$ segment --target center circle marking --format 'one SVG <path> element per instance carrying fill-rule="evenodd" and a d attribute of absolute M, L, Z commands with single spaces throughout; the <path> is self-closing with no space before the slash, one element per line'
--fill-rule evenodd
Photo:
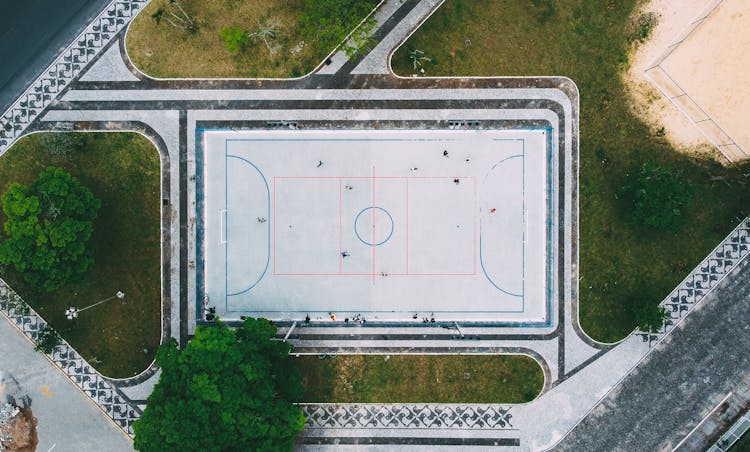
<path fill-rule="evenodd" d="M 387 242 L 392 236 L 394 229 L 394 222 L 392 217 L 388 211 L 381 207 L 375 206 L 362 209 L 357 215 L 355 219 L 354 226 L 355 233 L 358 239 L 363 243 L 370 246 L 378 246 Z M 370 233 L 370 239 L 366 238 L 368 235 L 364 231 L 371 231 L 378 222 L 379 219 L 386 224 L 385 228 L 376 229 L 376 232 L 387 230 L 389 231 L 383 240 L 377 242 L 378 236 L 373 239 Z M 361 235 L 360 228 L 364 228 Z"/>

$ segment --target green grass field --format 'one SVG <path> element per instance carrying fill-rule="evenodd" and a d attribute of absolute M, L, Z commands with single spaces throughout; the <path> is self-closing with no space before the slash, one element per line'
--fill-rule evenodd
<path fill-rule="evenodd" d="M 94 266 L 85 274 L 85 279 L 53 292 L 41 292 L 24 284 L 20 277 L 7 268 L 2 274 L 3 278 L 86 359 L 105 375 L 111 377 L 130 377 L 145 369 L 152 361 L 160 341 L 161 322 L 160 231 L 160 164 L 158 152 L 149 140 L 136 133 L 88 133 L 78 135 L 79 140 L 70 146 L 66 156 L 54 155 L 48 151 L 42 134 L 33 134 L 22 139 L 0 158 L 0 194 L 13 182 L 28 183 L 46 167 L 52 165 L 64 168 L 76 177 L 102 201 L 91 242 L 95 260 Z M 116 299 L 81 313 L 73 324 L 65 318 L 64 311 L 68 306 L 84 307 L 112 295 L 119 290 L 126 293 L 126 305 Z M 5 220 L 0 210 L 0 220 Z"/>
<path fill-rule="evenodd" d="M 391 63 L 395 72 L 406 77 L 415 73 L 408 52 L 419 48 L 431 61 L 423 61 L 426 76 L 492 75 L 515 76 L 549 75 L 570 77 L 580 89 L 580 316 L 583 329 L 596 340 L 610 342 L 624 338 L 635 326 L 634 311 L 643 303 L 657 303 L 749 213 L 750 195 L 743 172 L 748 174 L 750 166 L 727 168 L 714 161 L 678 154 L 658 133 L 632 114 L 620 75 L 625 68 L 636 36 L 641 32 L 633 12 L 638 2 L 634 0 L 601 1 L 579 0 L 510 0 L 474 1 L 448 0 L 394 55 Z M 616 196 L 627 175 L 649 160 L 681 170 L 684 178 L 694 184 L 697 195 L 685 213 L 687 225 L 674 234 L 653 233 L 624 224 L 628 207 Z"/>
<path fill-rule="evenodd" d="M 542 370 L 534 360 L 526 356 L 512 355 L 339 355 L 335 358 L 322 360 L 315 356 L 303 356 L 291 358 L 298 364 L 305 389 L 302 402 L 315 403 L 325 402 L 332 403 L 523 403 L 533 400 L 541 391 L 544 381 Z"/>
<path fill-rule="evenodd" d="M 299 45 L 304 39 L 300 29 L 299 18 L 305 0 L 182 0 L 180 4 L 197 25 L 197 31 L 193 33 L 169 26 L 164 14 L 159 24 L 151 17 L 161 8 L 167 7 L 168 0 L 154 0 L 135 18 L 128 31 L 126 41 L 128 54 L 135 66 L 150 76 L 164 78 L 281 78 L 302 76 L 313 70 L 334 48 L 318 48 L 313 41 Z M 238 27 L 250 32 L 269 21 L 276 23 L 277 37 L 269 41 L 273 54 L 261 40 L 251 41 L 245 50 L 231 53 L 219 36 L 223 27 Z M 377 0 L 371 0 L 373 7 L 377 4 Z"/>

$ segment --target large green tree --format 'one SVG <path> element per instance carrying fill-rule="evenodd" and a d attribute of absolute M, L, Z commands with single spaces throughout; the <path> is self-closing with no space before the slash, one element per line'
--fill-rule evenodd
<path fill-rule="evenodd" d="M 93 263 L 92 253 L 87 244 L 93 232 L 93 222 L 101 205 L 100 201 L 74 177 L 59 167 L 48 167 L 28 187 L 14 182 L 0 199 L 6 218 L 4 226 L 5 237 L 0 243 L 0 264 L 11 266 L 22 275 L 27 282 L 50 291 L 57 289 L 84 273 Z"/>
<path fill-rule="evenodd" d="M 302 387 L 300 377 L 289 356 L 290 345 L 286 342 L 272 339 L 277 330 L 268 320 L 248 318 L 240 329 L 233 330 L 220 323 L 215 327 L 197 327 L 193 338 L 181 352 L 174 339 L 160 348 L 156 359 L 163 372 L 148 401 L 144 415 L 134 425 L 135 436 L 134 447 L 141 451 L 217 451 L 290 450 L 298 433 L 304 427 L 305 419 L 300 408 L 292 403 L 302 398 Z"/>

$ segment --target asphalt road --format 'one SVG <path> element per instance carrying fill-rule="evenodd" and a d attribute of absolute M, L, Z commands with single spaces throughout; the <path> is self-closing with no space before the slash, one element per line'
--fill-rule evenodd
<path fill-rule="evenodd" d="M 73 452 L 92 452 L 96 451 L 119 452 L 131 452 L 133 448 L 131 440 L 100 411 L 91 399 L 87 396 L 45 358 L 40 353 L 35 352 L 30 342 L 3 317 L 0 317 L 0 372 L 17 380 L 22 390 L 29 396 L 33 414 L 38 420 L 38 451 Z"/>
<path fill-rule="evenodd" d="M 0 114 L 6 110 L 26 88 L 110 1 L 108 0 L 0 0 Z"/>
<path fill-rule="evenodd" d="M 565 451 L 647 451 L 672 450 L 750 371 L 750 279 L 750 262 L 745 261 L 744 265 L 735 269 L 665 341 L 666 346 L 655 351 L 581 422 L 555 449 Z"/>

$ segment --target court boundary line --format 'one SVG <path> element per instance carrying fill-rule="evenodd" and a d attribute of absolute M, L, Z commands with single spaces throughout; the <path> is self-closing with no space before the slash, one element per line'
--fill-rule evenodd
<path fill-rule="evenodd" d="M 554 272 L 557 256 L 550 255 L 549 250 L 552 244 L 550 240 L 554 241 L 554 236 L 548 234 L 547 241 L 547 285 L 544 321 L 518 321 L 512 320 L 486 321 L 467 320 L 463 322 L 480 325 L 498 325 L 526 327 L 548 327 L 555 319 L 556 313 L 552 306 L 553 302 L 551 297 L 555 290 L 556 279 Z M 554 143 L 554 134 L 555 128 L 549 125 L 503 128 L 493 128 L 494 131 L 538 131 L 547 132 L 546 144 L 548 187 L 549 195 L 546 201 L 548 216 L 555 213 L 557 206 L 555 184 L 555 179 L 552 174 L 558 167 L 555 157 L 558 149 Z M 234 131 L 238 129 L 222 127 L 199 127 L 198 131 L 202 133 L 214 131 Z M 400 139 L 394 141 L 456 141 L 451 139 Z M 300 311 L 256 311 L 227 309 L 227 312 L 240 312 L 244 313 L 255 312 L 302 312 Z M 389 320 L 375 321 L 379 325 L 398 325 L 404 322 Z M 553 229 L 557 221 L 555 216 L 547 218 L 548 231 Z M 444 128 L 434 129 L 421 128 L 414 129 L 410 128 L 409 131 L 450 131 Z M 227 139 L 227 141 L 280 141 L 278 140 L 256 139 Z M 514 313 L 523 311 L 470 311 L 476 313 Z M 333 141 L 383 141 L 379 139 L 343 139 Z M 325 128 L 306 129 L 304 130 L 328 132 L 332 129 Z M 310 139 L 299 139 L 287 141 L 317 141 Z M 465 311 L 434 311 L 442 313 L 463 312 Z M 436 176 L 415 176 L 412 178 L 430 178 Z M 261 128 L 247 129 L 254 131 L 267 131 Z M 410 272 L 409 276 L 422 276 Z M 318 141 L 332 141 L 327 138 Z M 438 276 L 450 276 L 445 273 Z M 400 178 L 403 176 L 395 176 L 392 178 Z M 392 130 L 396 131 L 401 130 L 397 128 Z M 520 140 L 516 138 L 507 140 Z M 554 167 L 549 164 L 554 162 Z M 330 326 L 326 324 L 322 326 Z"/>

